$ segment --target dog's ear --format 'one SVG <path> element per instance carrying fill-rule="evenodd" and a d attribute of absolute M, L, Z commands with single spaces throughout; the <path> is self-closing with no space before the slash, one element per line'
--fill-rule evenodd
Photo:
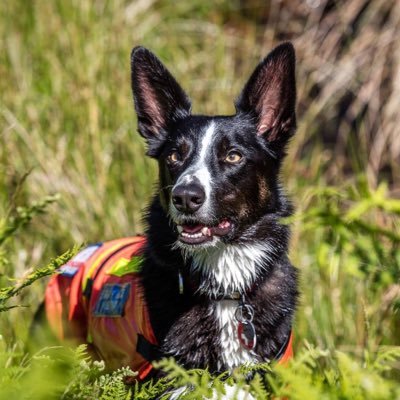
<path fill-rule="evenodd" d="M 258 65 L 249 79 L 235 104 L 237 112 L 249 114 L 256 119 L 257 125 L 257 133 L 264 136 L 269 142 L 281 141 L 285 142 L 292 134 L 296 126 L 295 106 L 296 100 L 295 71 L 295 52 L 291 43 L 283 43 L 277 47 Z"/>
<path fill-rule="evenodd" d="M 142 47 L 137 47 L 132 50 L 131 57 L 131 79 L 135 108 L 138 118 L 138 129 L 140 133 L 146 140 L 148 144 L 148 155 L 156 157 L 161 146 L 166 138 L 168 125 L 172 122 L 189 115 L 191 110 L 191 103 L 189 98 L 170 73 L 156 56 L 148 50 Z"/>

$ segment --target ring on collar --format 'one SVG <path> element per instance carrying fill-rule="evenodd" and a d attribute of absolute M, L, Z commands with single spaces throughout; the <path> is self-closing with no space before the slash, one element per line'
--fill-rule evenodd
<path fill-rule="evenodd" d="M 235 317 L 238 322 L 252 322 L 254 315 L 254 309 L 251 305 L 247 304 L 241 304 L 236 308 L 235 313 Z"/>

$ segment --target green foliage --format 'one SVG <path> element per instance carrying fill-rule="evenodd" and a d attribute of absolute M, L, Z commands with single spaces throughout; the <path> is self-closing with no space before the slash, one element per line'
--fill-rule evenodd
<path fill-rule="evenodd" d="M 8 214 L 11 214 L 0 220 L 0 247 L 9 238 L 13 236 L 18 230 L 23 228 L 32 221 L 33 217 L 39 214 L 43 214 L 45 211 L 48 205 L 53 203 L 59 200 L 59 195 L 49 196 L 45 197 L 42 201 L 34 203 L 28 207 L 16 207 L 15 210 L 10 210 Z M 14 211 L 15 215 L 11 215 L 12 211 Z"/>
<path fill-rule="evenodd" d="M 44 199 L 29 206 L 16 206 L 15 202 L 22 185 L 25 181 L 29 174 L 25 174 L 20 180 L 11 199 L 10 204 L 6 210 L 5 215 L 0 217 L 0 268 L 9 265 L 10 261 L 7 256 L 8 252 L 6 246 L 8 239 L 13 237 L 18 231 L 26 227 L 36 215 L 44 214 L 47 207 L 51 204 L 59 200 L 59 196 L 57 195 L 44 197 Z"/>
<path fill-rule="evenodd" d="M 35 216 L 45 213 L 47 206 L 58 200 L 59 196 L 47 196 L 42 201 L 36 202 L 29 206 L 22 207 L 10 208 L 6 216 L 0 219 L 0 243 L 1 265 L 8 265 L 9 261 L 6 256 L 7 252 L 3 249 L 8 239 L 11 240 L 16 234 L 20 230 L 27 226 Z M 75 246 L 74 248 L 65 252 L 61 255 L 53 259 L 45 266 L 27 272 L 25 276 L 15 285 L 4 287 L 0 287 L 0 312 L 2 312 L 18 306 L 19 305 L 7 305 L 8 300 L 20 294 L 23 289 L 29 286 L 39 279 L 52 274 L 61 266 L 76 254 L 80 247 Z"/>
<path fill-rule="evenodd" d="M 281 366 L 276 366 L 276 374 L 267 378 L 274 389 L 274 394 L 278 396 L 288 396 L 292 399 L 373 399 L 398 399 L 400 395 L 400 390 L 394 373 L 400 373 L 397 364 L 400 358 L 400 347 L 392 348 L 380 348 L 377 354 L 367 354 L 375 361 L 371 363 L 362 362 L 340 351 L 330 352 L 321 350 L 306 343 L 306 348 L 293 360 L 288 368 Z M 391 379 L 384 375 L 384 371 L 392 371 L 393 375 Z"/>
<path fill-rule="evenodd" d="M 70 400 L 74 399 L 101 400 L 119 399 L 124 400 L 130 398 L 131 389 L 125 386 L 123 382 L 123 378 L 136 375 L 127 367 L 109 374 L 104 374 L 104 363 L 100 361 L 92 361 L 86 351 L 86 347 L 82 345 L 74 350 L 62 347 L 46 348 L 31 356 L 25 356 L 21 359 L 16 348 L 6 350 L 1 348 L 0 357 L 0 381 L 1 385 L 0 392 L 0 399 L 12 397 L 19 399 L 61 399 Z"/>
<path fill-rule="evenodd" d="M 399 328 L 400 265 L 399 220 L 400 200 L 391 197 L 385 184 L 381 184 L 375 190 L 365 183 L 363 177 L 353 181 L 348 181 L 336 186 L 321 185 L 305 187 L 297 214 L 291 219 L 298 236 L 294 236 L 294 242 L 303 249 L 293 253 L 293 259 L 300 268 L 303 281 L 302 303 L 306 305 L 299 316 L 297 328 L 301 331 L 307 331 L 309 339 L 323 347 L 334 349 L 345 345 L 346 351 L 360 352 L 363 347 L 375 351 L 380 344 L 391 345 L 398 342 Z"/>
<path fill-rule="evenodd" d="M 0 312 L 4 311 L 17 306 L 7 306 L 6 303 L 9 299 L 20 294 L 23 289 L 31 285 L 37 280 L 46 276 L 52 275 L 59 267 L 63 265 L 77 253 L 80 247 L 76 246 L 72 249 L 68 250 L 61 255 L 51 260 L 46 266 L 35 269 L 26 276 L 16 285 L 0 288 Z"/>
<path fill-rule="evenodd" d="M 92 361 L 85 351 L 85 346 L 81 345 L 75 352 L 75 356 L 72 371 L 72 378 L 61 395 L 61 399 L 70 400 L 76 399 L 99 400 L 111 400 L 115 399 L 126 400 L 130 399 L 131 395 L 131 389 L 124 384 L 125 377 L 134 377 L 136 374 L 127 367 L 113 372 L 109 374 L 104 374 L 105 365 L 103 361 Z"/>
<path fill-rule="evenodd" d="M 305 343 L 304 347 L 289 364 L 284 366 L 263 364 L 256 366 L 242 366 L 230 376 L 226 374 L 211 376 L 207 370 L 186 370 L 177 365 L 172 359 L 163 360 L 156 365 L 168 375 L 156 382 L 148 382 L 142 385 L 126 384 L 127 378 L 132 379 L 137 374 L 126 367 L 110 373 L 106 373 L 103 361 L 92 361 L 83 345 L 74 350 L 59 347 L 44 349 L 31 357 L 26 356 L 17 363 L 17 350 L 0 351 L 0 399 L 12 396 L 19 399 L 110 400 L 127 400 L 133 398 L 138 400 L 167 399 L 174 390 L 182 391 L 181 399 L 221 398 L 225 393 L 236 394 L 250 393 L 256 399 L 278 398 L 303 399 L 361 399 L 400 399 L 400 388 L 394 373 L 399 374 L 400 348 L 380 348 L 377 354 L 368 354 L 371 362 L 361 362 L 340 351 L 332 352 L 320 349 Z M 14 358 L 14 365 L 10 367 L 10 358 Z"/>
<path fill-rule="evenodd" d="M 310 201 L 306 210 L 302 209 L 298 215 L 304 232 L 321 232 L 323 236 L 322 240 L 326 245 L 320 247 L 318 257 L 319 262 L 322 267 L 330 251 L 332 257 L 339 257 L 346 259 L 346 263 L 342 264 L 349 274 L 362 278 L 367 278 L 372 274 L 374 282 L 383 283 L 393 283 L 400 280 L 400 260 L 398 256 L 400 241 L 400 235 L 397 231 L 396 222 L 400 216 L 400 200 L 388 197 L 387 185 L 383 183 L 373 190 L 363 181 L 354 186 L 349 184 L 335 187 L 311 188 L 306 191 Z M 384 218 L 386 227 L 381 223 Z"/>

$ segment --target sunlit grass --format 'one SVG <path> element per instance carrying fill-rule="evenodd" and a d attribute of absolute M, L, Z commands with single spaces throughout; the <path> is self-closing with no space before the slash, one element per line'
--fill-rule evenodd
<path fill-rule="evenodd" d="M 33 266 L 43 265 L 75 244 L 105 240 L 142 231 L 141 214 L 153 192 L 157 174 L 155 162 L 146 158 L 144 144 L 137 132 L 131 96 L 129 63 L 130 49 L 139 43 L 149 47 L 163 60 L 192 98 L 195 113 L 225 114 L 234 113 L 233 101 L 259 59 L 281 40 L 293 40 L 297 53 L 298 111 L 298 131 L 290 146 L 282 177 L 299 212 L 292 221 L 291 259 L 301 272 L 301 302 L 295 326 L 296 350 L 303 349 L 305 339 L 322 349 L 341 350 L 365 364 L 367 354 L 376 354 L 382 345 L 400 345 L 399 230 L 399 194 L 400 110 L 400 2 L 356 0 L 331 2 L 330 9 L 324 11 L 325 1 L 286 2 L 253 0 L 246 2 L 220 0 L 216 2 L 147 0 L 133 1 L 15 1 L 0 2 L 0 176 L 1 216 L 16 216 L 16 209 L 57 193 L 61 198 L 4 245 L 0 260 L 1 286 L 11 286 Z M 33 313 L 42 298 L 44 282 L 36 282 L 17 298 L 20 304 L 33 306 L 11 310 L 0 319 L 0 332 L 7 349 L 13 349 L 18 340 L 25 340 Z M 13 365 L 17 361 L 12 357 L 3 365 Z M 383 180 L 388 181 L 388 189 L 379 182 Z M 20 184 L 28 170 L 28 179 Z M 399 364 L 393 363 L 398 375 Z"/>

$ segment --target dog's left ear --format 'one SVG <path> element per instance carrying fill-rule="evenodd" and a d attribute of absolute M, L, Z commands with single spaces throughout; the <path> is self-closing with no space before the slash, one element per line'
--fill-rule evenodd
<path fill-rule="evenodd" d="M 237 112 L 242 112 L 250 115 L 256 118 L 257 126 L 257 133 L 264 136 L 269 142 L 281 141 L 285 142 L 293 133 L 296 126 L 295 106 L 296 100 L 295 69 L 295 52 L 292 43 L 283 43 L 277 47 L 258 65 L 248 81 L 235 104 Z"/>
<path fill-rule="evenodd" d="M 146 140 L 148 144 L 148 155 L 155 157 L 158 155 L 160 149 L 166 138 L 168 125 L 178 119 L 183 118 L 189 115 L 191 110 L 191 103 L 189 98 L 171 74 L 156 56 L 144 47 L 137 47 L 132 50 L 131 57 L 131 72 L 132 88 L 136 112 L 138 119 L 138 128 L 139 132 Z"/>

